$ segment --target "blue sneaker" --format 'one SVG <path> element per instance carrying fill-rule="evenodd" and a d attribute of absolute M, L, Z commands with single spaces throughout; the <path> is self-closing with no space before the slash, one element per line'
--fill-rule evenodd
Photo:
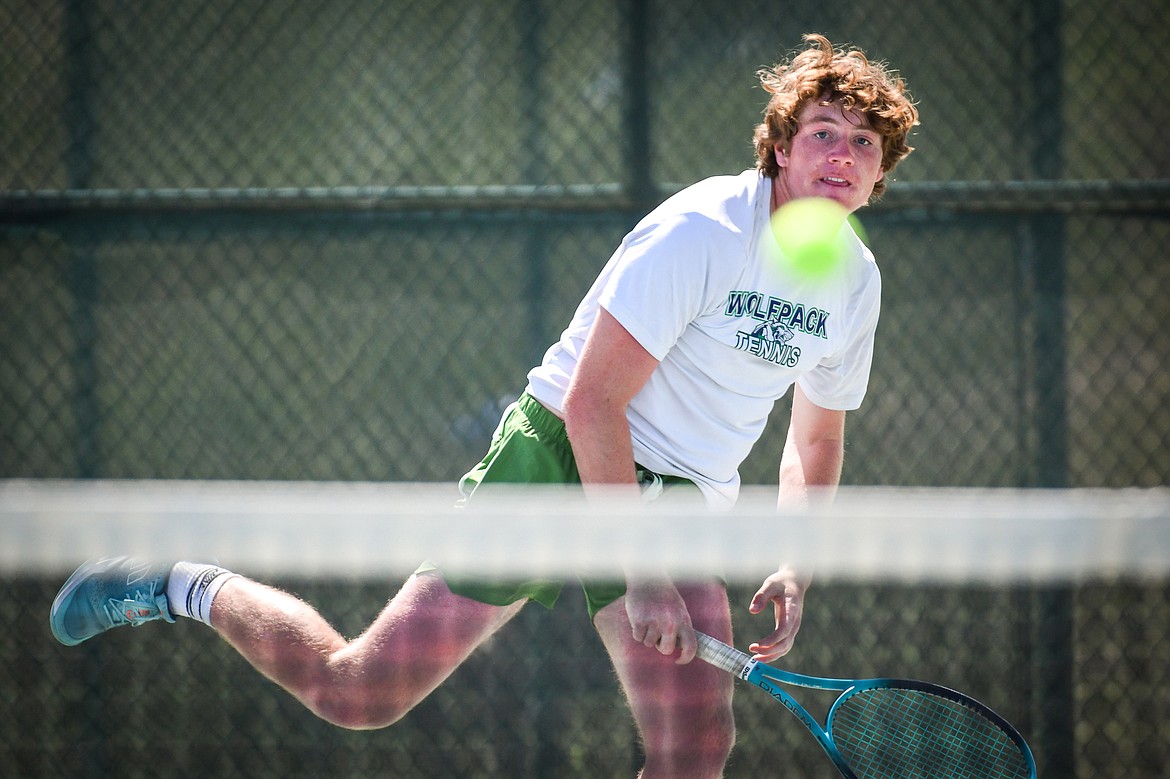
<path fill-rule="evenodd" d="M 127 624 L 134 626 L 159 619 L 174 622 L 164 591 L 172 564 L 155 564 L 128 557 L 116 557 L 83 563 L 67 580 L 55 598 L 50 611 L 50 623 L 53 634 L 61 644 L 73 646 L 112 628 Z"/>

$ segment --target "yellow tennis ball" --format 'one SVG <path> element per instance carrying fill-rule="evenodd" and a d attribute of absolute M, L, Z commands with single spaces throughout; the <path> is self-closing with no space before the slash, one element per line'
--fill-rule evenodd
<path fill-rule="evenodd" d="M 771 221 L 774 235 L 781 252 L 780 260 L 799 275 L 812 279 L 822 279 L 831 275 L 840 268 L 847 252 L 847 245 L 840 231 L 849 214 L 845 208 L 835 201 L 825 198 L 802 198 L 785 203 L 773 215 Z"/>

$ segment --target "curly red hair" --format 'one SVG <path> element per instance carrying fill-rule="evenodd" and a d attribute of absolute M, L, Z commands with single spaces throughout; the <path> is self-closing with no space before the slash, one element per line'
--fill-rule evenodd
<path fill-rule="evenodd" d="M 774 179 L 780 173 L 774 152 L 776 145 L 786 148 L 798 129 L 795 116 L 806 103 L 816 100 L 826 105 L 838 101 L 846 108 L 865 114 L 882 140 L 882 170 L 887 174 L 914 149 L 906 142 L 911 129 L 919 123 L 917 110 L 903 80 L 883 62 L 871 62 L 861 50 L 837 49 L 825 36 L 807 33 L 803 39 L 811 45 L 787 62 L 757 72 L 762 86 L 771 96 L 764 113 L 764 120 L 755 128 L 754 139 L 757 155 L 757 169 Z M 886 177 L 875 184 L 871 197 L 880 197 L 886 189 Z"/>

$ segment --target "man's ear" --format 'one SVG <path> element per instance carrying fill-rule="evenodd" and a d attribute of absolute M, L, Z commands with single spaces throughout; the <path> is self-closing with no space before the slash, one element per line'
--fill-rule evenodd
<path fill-rule="evenodd" d="M 786 168 L 788 163 L 788 154 L 782 143 L 777 143 L 774 147 L 774 154 L 777 165 L 781 168 Z"/>

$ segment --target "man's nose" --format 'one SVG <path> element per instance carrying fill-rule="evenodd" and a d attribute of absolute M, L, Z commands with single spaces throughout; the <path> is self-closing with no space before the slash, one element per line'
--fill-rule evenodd
<path fill-rule="evenodd" d="M 831 162 L 851 166 L 854 164 L 854 160 L 851 149 L 848 142 L 842 142 L 834 145 L 830 152 L 829 158 Z"/>

